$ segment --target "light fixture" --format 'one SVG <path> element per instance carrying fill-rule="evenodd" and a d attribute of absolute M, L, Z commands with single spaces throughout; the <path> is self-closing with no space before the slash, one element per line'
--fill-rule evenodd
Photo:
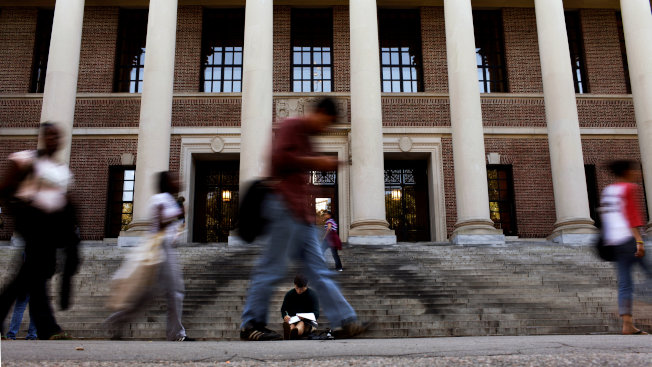
<path fill-rule="evenodd" d="M 401 197 L 402 193 L 400 189 L 393 189 L 391 192 L 391 196 L 392 200 L 393 200 L 397 201 L 401 199 Z"/>
<path fill-rule="evenodd" d="M 222 199 L 227 202 L 231 200 L 231 191 L 227 190 L 224 190 L 222 193 Z"/>

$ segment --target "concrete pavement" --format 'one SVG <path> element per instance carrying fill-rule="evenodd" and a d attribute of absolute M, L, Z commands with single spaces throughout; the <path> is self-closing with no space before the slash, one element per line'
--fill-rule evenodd
<path fill-rule="evenodd" d="M 484 337 L 402 339 L 364 339 L 325 341 L 233 342 L 195 342 L 183 343 L 173 342 L 72 340 L 68 341 L 1 341 L 2 366 L 194 366 L 284 366 L 288 365 L 335 366 L 349 365 L 356 366 L 505 366 L 652 366 L 652 336 L 590 335 L 564 336 Z"/>

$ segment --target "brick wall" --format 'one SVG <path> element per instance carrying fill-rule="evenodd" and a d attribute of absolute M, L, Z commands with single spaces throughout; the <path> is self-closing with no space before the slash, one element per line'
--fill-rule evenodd
<path fill-rule="evenodd" d="M 175 73 L 174 92 L 198 92 L 200 88 L 201 38 L 203 11 L 201 6 L 182 6 L 178 8 L 176 45 L 175 56 Z"/>
<path fill-rule="evenodd" d="M 274 6 L 274 35 L 273 56 L 274 60 L 273 71 L 273 87 L 274 92 L 291 92 L 290 84 L 291 62 L 291 6 Z"/>
<path fill-rule="evenodd" d="M 585 54 L 589 83 L 589 89 L 592 94 L 623 94 L 627 93 L 626 89 L 625 78 L 615 11 L 611 10 L 585 9 L 579 11 L 583 35 Z"/>
<path fill-rule="evenodd" d="M 3 7 L 0 13 L 0 93 L 25 93 L 29 92 L 34 46 L 34 37 L 36 32 L 37 16 L 37 8 L 25 8 Z M 0 119 L 0 123 L 5 121 Z"/>
<path fill-rule="evenodd" d="M 503 17 L 504 37 L 505 45 L 505 54 L 509 91 L 512 93 L 542 93 L 543 89 L 538 44 L 535 10 L 530 8 L 504 8 L 502 13 Z"/>
<path fill-rule="evenodd" d="M 333 9 L 333 79 L 335 92 L 350 92 L 350 36 L 349 13 L 348 6 L 335 6 Z"/>
<path fill-rule="evenodd" d="M 423 70 L 423 83 L 425 92 L 438 93 L 448 93 L 447 60 L 445 28 L 443 7 L 423 7 L 420 9 L 421 19 L 421 31 Z"/>
<path fill-rule="evenodd" d="M 136 155 L 137 147 L 137 136 L 127 138 L 73 138 L 70 167 L 75 177 L 75 182 L 71 191 L 73 200 L 77 203 L 81 235 L 83 240 L 101 240 L 104 236 L 104 232 L 108 182 L 109 165 L 120 165 L 120 154 L 129 153 Z"/>
<path fill-rule="evenodd" d="M 78 83 L 78 93 L 109 93 L 113 92 L 114 68 L 115 63 L 119 14 L 119 7 L 85 7 L 84 14 Z"/>

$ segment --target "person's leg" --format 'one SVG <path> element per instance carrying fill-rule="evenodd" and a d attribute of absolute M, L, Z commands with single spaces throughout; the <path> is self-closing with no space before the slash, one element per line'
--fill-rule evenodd
<path fill-rule="evenodd" d="M 631 334 L 637 330 L 634 326 L 632 321 L 633 295 L 633 289 L 631 269 L 632 265 L 635 261 L 634 250 L 635 252 L 635 242 L 633 248 L 629 240 L 628 242 L 616 247 L 618 280 L 618 300 L 619 314 L 623 321 L 622 334 Z"/>
<path fill-rule="evenodd" d="M 262 255 L 259 259 L 253 271 L 242 316 L 242 329 L 246 328 L 248 324 L 266 325 L 270 298 L 275 286 L 285 275 L 289 257 L 291 256 L 302 227 L 292 219 L 292 215 L 276 195 L 272 195 L 264 202 L 265 213 L 269 220 L 268 229 L 269 236 Z"/>
<path fill-rule="evenodd" d="M 302 254 L 302 258 L 305 264 L 305 270 L 310 286 L 317 292 L 321 306 L 331 324 L 332 329 L 340 326 L 344 323 L 353 322 L 357 320 L 356 313 L 340 292 L 339 288 L 331 278 L 333 273 L 327 269 L 317 234 L 316 228 L 308 225 L 304 225 L 303 234 L 304 246 Z"/>
<path fill-rule="evenodd" d="M 30 281 L 28 291 L 30 296 L 29 305 L 31 318 L 33 318 L 38 333 L 39 339 L 46 340 L 52 336 L 61 332 L 62 330 L 54 318 L 47 293 L 47 278 L 39 274 L 36 274 Z"/>
<path fill-rule="evenodd" d="M 167 306 L 167 339 L 172 341 L 182 339 L 187 336 L 181 320 L 182 316 L 183 303 L 185 288 L 184 290 L 183 275 L 178 260 L 178 254 L 176 250 L 172 248 L 169 244 L 165 244 L 166 260 L 162 265 L 161 270 L 161 280 L 163 288 L 166 292 Z"/>
<path fill-rule="evenodd" d="M 333 258 L 335 262 L 335 268 L 338 270 L 342 270 L 342 264 L 337 249 L 333 247 L 331 247 L 331 251 Z"/>
<path fill-rule="evenodd" d="M 29 269 L 23 264 L 13 280 L 7 285 L 0 296 L 0 326 L 4 326 L 4 322 L 12 306 L 20 295 L 20 294 L 25 292 L 27 287 L 27 282 Z M 2 333 L 4 336 L 4 329 Z"/>
<path fill-rule="evenodd" d="M 34 323 L 34 319 L 32 315 L 31 308 L 29 311 L 30 322 L 29 323 L 28 332 L 26 338 L 26 340 L 35 340 L 38 338 L 37 331 L 36 327 Z M 29 299 L 29 294 L 27 297 L 27 302 Z"/>
<path fill-rule="evenodd" d="M 29 299 L 28 295 L 22 295 L 17 298 L 15 303 L 11 321 L 9 329 L 6 335 L 7 338 L 15 340 L 19 330 L 21 324 L 23 319 L 23 315 L 28 303 Z"/>

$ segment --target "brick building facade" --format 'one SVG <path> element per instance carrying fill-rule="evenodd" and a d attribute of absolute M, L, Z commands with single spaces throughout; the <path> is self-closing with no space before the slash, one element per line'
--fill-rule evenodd
<path fill-rule="evenodd" d="M 515 235 L 522 238 L 543 238 L 553 233 L 556 216 L 535 8 L 514 6 L 494 9 L 501 15 L 505 67 L 508 85 L 507 93 L 481 93 L 482 122 L 484 129 L 485 155 L 494 157 L 487 164 L 510 168 Z M 110 167 L 136 165 L 141 93 L 115 92 L 114 86 L 121 8 L 113 6 L 85 6 L 70 165 L 76 177 L 72 191 L 81 205 L 81 233 L 84 240 L 102 240 L 107 238 Z M 408 5 L 408 9 L 417 10 L 421 25 L 421 61 L 423 90 L 416 93 L 382 93 L 382 120 L 385 161 L 399 162 L 422 161 L 428 176 L 427 241 L 442 241 L 451 237 L 458 219 L 454 169 L 444 7 L 437 1 L 431 6 Z M 237 140 L 241 123 L 241 93 L 201 93 L 203 16 L 208 8 L 180 0 L 177 15 L 174 91 L 171 122 L 170 169 L 180 171 L 189 207 L 190 241 L 203 242 L 191 236 L 197 225 L 196 167 L 199 162 L 238 161 Z M 588 93 L 576 94 L 584 165 L 595 165 L 594 190 L 600 191 L 611 179 L 603 166 L 606 161 L 618 158 L 640 159 L 632 94 L 628 93 L 619 26 L 620 9 L 609 2 L 600 2 L 607 5 L 594 8 L 566 4 L 568 11 L 577 11 L 580 20 Z M 53 8 L 54 2 L 45 1 L 35 6 L 8 6 L 0 2 L 0 171 L 6 168 L 6 158 L 11 152 L 36 147 L 36 131 L 40 118 L 43 94 L 30 92 L 39 8 Z M 334 132 L 318 142 L 321 150 L 348 156 L 348 135 L 351 127 L 350 40 L 349 7 L 340 1 L 322 2 L 332 13 L 332 93 L 292 92 L 292 10 L 301 7 L 299 0 L 289 5 L 275 5 L 273 12 L 273 119 L 300 112 L 305 102 L 323 94 L 333 95 L 347 109 Z M 336 196 L 331 204 L 338 206 L 345 239 L 351 224 L 349 173 L 338 174 Z M 0 239 L 7 240 L 12 234 L 11 219 L 0 233 Z M 379 9 L 383 9 L 383 1 L 378 1 Z M 204 148 L 194 150 L 197 143 Z"/>

